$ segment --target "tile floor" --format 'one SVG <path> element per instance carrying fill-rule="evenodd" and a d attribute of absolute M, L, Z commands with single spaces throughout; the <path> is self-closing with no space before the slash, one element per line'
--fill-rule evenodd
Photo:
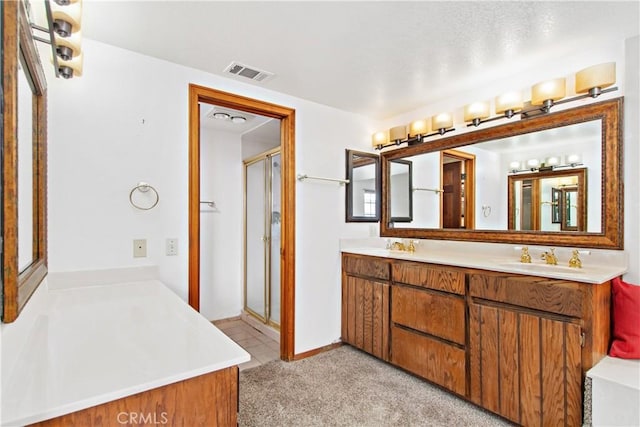
<path fill-rule="evenodd" d="M 213 322 L 220 330 L 248 352 L 251 354 L 251 360 L 239 365 L 240 370 L 256 367 L 266 363 L 272 360 L 279 359 L 280 351 L 280 344 L 240 319 L 227 319 Z"/>

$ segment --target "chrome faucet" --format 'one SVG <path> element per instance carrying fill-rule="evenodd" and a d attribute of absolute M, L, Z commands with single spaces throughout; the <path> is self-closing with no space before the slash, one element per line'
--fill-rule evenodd
<path fill-rule="evenodd" d="M 555 265 L 557 265 L 557 258 L 554 252 L 556 248 L 550 248 L 550 252 L 546 251 L 542 253 L 541 257 L 544 261 L 545 259 L 546 264 Z"/>

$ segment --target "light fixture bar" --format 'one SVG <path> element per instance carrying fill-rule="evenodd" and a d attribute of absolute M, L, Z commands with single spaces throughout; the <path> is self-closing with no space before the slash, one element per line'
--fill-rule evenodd
<path fill-rule="evenodd" d="M 45 7 L 47 19 L 50 28 L 47 28 L 31 23 L 31 28 L 40 31 L 45 32 L 49 34 L 49 40 L 33 35 L 34 40 L 45 43 L 51 45 L 52 55 L 52 59 L 56 78 L 60 78 L 59 69 L 59 64 L 57 58 L 57 46 L 55 42 L 55 38 L 53 26 L 53 21 L 50 0 L 44 0 Z"/>

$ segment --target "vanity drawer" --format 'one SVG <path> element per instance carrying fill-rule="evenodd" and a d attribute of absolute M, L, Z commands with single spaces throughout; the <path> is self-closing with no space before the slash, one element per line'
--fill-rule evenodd
<path fill-rule="evenodd" d="M 407 284 L 463 295 L 465 292 L 465 276 L 464 272 L 451 267 L 443 268 L 427 264 L 408 262 L 398 262 L 393 264 L 392 269 L 392 277 L 394 282 Z"/>
<path fill-rule="evenodd" d="M 463 298 L 427 290 L 422 290 L 394 284 L 392 288 L 392 301 L 391 318 L 392 322 L 460 344 L 465 346 L 465 302 Z"/>
<path fill-rule="evenodd" d="M 573 282 L 529 276 L 514 276 L 486 273 L 488 274 L 470 274 L 469 283 L 469 293 L 473 297 L 505 303 L 573 317 L 581 317 L 583 308 L 583 294 L 580 284 Z"/>
<path fill-rule="evenodd" d="M 426 379 L 442 386 L 460 395 L 464 396 L 466 392 L 466 364 L 465 351 L 455 346 L 415 333 L 406 330 L 394 325 L 391 330 L 392 337 L 391 362 L 396 365 Z"/>
<path fill-rule="evenodd" d="M 388 281 L 390 277 L 390 262 L 366 256 L 348 255 L 343 253 L 343 271 L 349 274 L 366 277 L 369 277 Z"/>

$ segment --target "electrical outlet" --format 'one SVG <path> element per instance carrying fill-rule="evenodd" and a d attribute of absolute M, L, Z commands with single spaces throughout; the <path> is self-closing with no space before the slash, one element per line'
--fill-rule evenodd
<path fill-rule="evenodd" d="M 178 239 L 176 238 L 167 238 L 166 241 L 166 255 L 169 256 L 176 256 L 178 253 Z"/>
<path fill-rule="evenodd" d="M 147 255 L 147 243 L 146 239 L 134 239 L 133 242 L 133 257 L 146 257 Z"/>

